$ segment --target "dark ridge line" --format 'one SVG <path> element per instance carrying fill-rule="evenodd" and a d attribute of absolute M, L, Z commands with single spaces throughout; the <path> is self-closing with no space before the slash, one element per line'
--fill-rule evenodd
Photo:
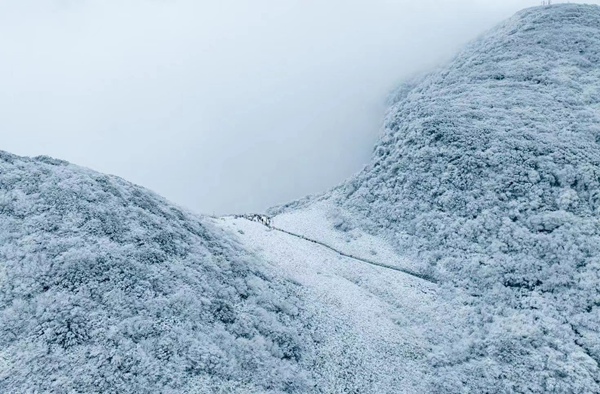
<path fill-rule="evenodd" d="M 288 231 L 274 226 L 269 218 L 264 215 L 235 215 L 234 218 L 242 218 L 249 221 L 259 223 L 266 227 L 298 238 L 321 246 L 326 248 L 344 257 L 350 258 L 361 262 L 375 266 L 392 270 L 403 273 L 428 282 L 434 284 L 439 285 L 438 281 L 430 276 L 414 272 L 410 270 L 372 261 L 345 253 L 323 242 L 312 239 L 305 236 Z"/>

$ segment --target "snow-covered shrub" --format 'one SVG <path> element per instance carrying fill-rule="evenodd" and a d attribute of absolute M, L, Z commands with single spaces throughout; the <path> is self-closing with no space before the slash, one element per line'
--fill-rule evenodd
<path fill-rule="evenodd" d="M 46 157 L 31 159 L 0 153 L 0 393 L 50 392 L 154 393 L 161 392 L 221 392 L 219 387 L 251 388 L 251 392 L 307 392 L 312 385 L 312 376 L 308 370 L 313 350 L 312 339 L 304 327 L 304 316 L 297 286 L 272 276 L 257 259 L 241 248 L 231 236 L 213 228 L 203 219 L 182 211 L 150 192 L 115 177 L 106 176 Z M 198 386 L 209 381 L 208 387 Z"/>

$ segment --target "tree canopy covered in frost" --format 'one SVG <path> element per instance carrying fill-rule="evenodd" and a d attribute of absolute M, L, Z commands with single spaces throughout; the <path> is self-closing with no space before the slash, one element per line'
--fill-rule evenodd
<path fill-rule="evenodd" d="M 454 289 L 464 289 L 465 303 L 472 303 L 474 312 L 463 328 L 460 342 L 439 346 L 431 359 L 434 372 L 433 392 L 600 392 L 600 7 L 565 4 L 525 10 L 468 46 L 448 66 L 402 89 L 395 97 L 385 123 L 385 131 L 375 149 L 373 162 L 361 173 L 331 194 L 340 204 L 363 217 L 363 226 L 392 240 L 398 249 L 425 262 L 421 268 Z"/>
<path fill-rule="evenodd" d="M 43 157 L 30 159 L 0 152 L 0 393 L 51 392 L 153 393 L 180 392 L 198 393 L 225 392 L 307 392 L 312 383 L 305 366 L 310 361 L 312 338 L 306 334 L 296 286 L 273 277 L 232 239 L 198 218 L 173 206 L 146 190 L 115 177 L 103 175 L 59 161 Z"/>

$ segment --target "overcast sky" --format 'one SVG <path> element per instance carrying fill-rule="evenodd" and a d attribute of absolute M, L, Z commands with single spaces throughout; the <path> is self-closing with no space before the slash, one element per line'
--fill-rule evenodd
<path fill-rule="evenodd" d="M 201 213 L 224 213 L 256 211 L 332 187 L 366 165 L 381 124 L 386 95 L 405 78 L 447 61 L 462 45 L 520 9 L 542 3 L 535 0 L 194 0 L 0 0 L 0 149 L 27 156 L 45 154 L 119 176 L 152 189 L 180 205 Z"/>

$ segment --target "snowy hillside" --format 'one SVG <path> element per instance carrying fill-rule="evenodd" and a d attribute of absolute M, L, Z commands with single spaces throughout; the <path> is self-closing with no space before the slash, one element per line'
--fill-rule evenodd
<path fill-rule="evenodd" d="M 358 176 L 318 200 L 328 200 L 343 208 L 352 224 L 392 243 L 419 271 L 428 273 L 450 288 L 465 290 L 477 300 L 473 314 L 467 319 L 461 341 L 440 346 L 432 354 L 436 392 L 600 392 L 600 98 L 600 7 L 566 4 L 525 10 L 474 42 L 443 69 L 399 91 L 385 121 L 385 132 L 376 147 L 373 162 Z M 315 203 L 313 198 L 295 205 L 295 209 Z M 456 298 L 465 296 L 457 290 Z"/>
<path fill-rule="evenodd" d="M 269 216 L 240 215 L 217 218 L 198 217 L 174 206 L 148 191 L 119 179 L 45 157 L 29 159 L 0 152 L 0 392 L 247 393 L 600 393 L 600 7 L 567 4 L 527 9 L 467 46 L 448 66 L 404 85 L 394 96 L 372 161 L 361 173 L 331 191 L 272 209 Z"/>
<path fill-rule="evenodd" d="M 460 313 L 448 317 L 450 311 L 460 310 L 460 306 L 451 304 L 441 299 L 436 285 L 401 272 L 368 264 L 342 255 L 328 248 L 275 229 L 286 224 L 277 223 L 270 227 L 241 218 L 214 219 L 217 226 L 238 234 L 241 242 L 251 251 L 269 263 L 277 274 L 291 279 L 303 287 L 303 297 L 308 314 L 314 317 L 314 324 L 318 325 L 317 361 L 314 371 L 318 387 L 308 392 L 337 393 L 422 393 L 428 391 L 428 376 L 430 372 L 428 355 L 435 338 L 448 338 L 449 327 L 460 322 Z M 344 250 L 351 251 L 355 243 L 336 238 L 336 230 L 321 227 L 318 233 Z M 320 206 L 311 216 L 300 213 L 295 217 L 305 224 L 320 225 L 319 216 L 325 212 Z M 366 240 L 357 241 L 359 246 L 369 244 L 371 248 L 386 247 L 383 243 L 365 235 Z M 382 261 L 394 256 L 383 254 Z M 380 256 L 371 256 L 377 262 Z"/>
<path fill-rule="evenodd" d="M 303 304 L 297 296 L 299 286 L 276 278 L 258 261 L 235 241 L 202 219 L 181 211 L 150 192 L 115 177 L 106 176 L 49 158 L 28 159 L 0 153 L 0 393 L 53 392 L 151 393 L 166 392 L 210 393 L 215 392 L 309 392 L 314 383 L 308 368 L 315 345 L 305 326 L 308 319 L 302 312 Z"/>

